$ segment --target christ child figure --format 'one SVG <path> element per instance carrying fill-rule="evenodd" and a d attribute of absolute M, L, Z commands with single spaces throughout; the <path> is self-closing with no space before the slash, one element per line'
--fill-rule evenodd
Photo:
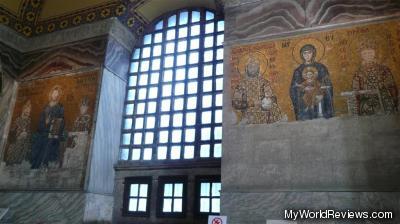
<path fill-rule="evenodd" d="M 321 87 L 321 83 L 319 82 L 317 78 L 318 74 L 318 71 L 316 67 L 312 66 L 309 66 L 305 67 L 302 73 L 303 82 L 298 85 L 301 90 L 302 90 L 303 96 L 302 98 L 305 106 L 305 111 L 309 111 L 312 112 L 317 110 L 319 115 L 322 112 L 319 107 L 321 101 L 323 97 L 323 92 Z"/>

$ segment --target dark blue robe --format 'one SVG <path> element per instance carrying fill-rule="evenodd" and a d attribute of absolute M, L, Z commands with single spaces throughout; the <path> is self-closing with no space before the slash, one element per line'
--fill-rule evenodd
<path fill-rule="evenodd" d="M 334 116 L 333 97 L 333 89 L 331 81 L 329 77 L 329 73 L 325 65 L 315 62 L 314 63 L 305 65 L 306 64 L 302 64 L 295 69 L 292 80 L 290 90 L 290 95 L 292 102 L 296 118 L 296 120 L 309 120 L 317 118 L 320 112 L 318 107 L 314 107 L 313 110 L 306 110 L 306 106 L 303 100 L 304 92 L 301 88 L 297 87 L 296 84 L 300 84 L 304 82 L 302 75 L 303 69 L 308 66 L 313 66 L 318 69 L 318 73 L 317 80 L 320 82 L 321 86 L 325 86 L 330 87 L 324 90 L 325 91 L 321 102 L 322 106 L 322 114 L 324 118 L 330 118 Z"/>
<path fill-rule="evenodd" d="M 42 166 L 47 167 L 50 162 L 54 162 L 59 160 L 60 150 L 60 142 L 63 138 L 64 126 L 64 109 L 61 104 L 57 104 L 53 106 L 47 105 L 40 115 L 40 118 L 38 130 L 34 137 L 32 149 L 31 162 L 31 169 L 37 169 Z M 46 125 L 46 120 L 47 118 L 49 121 Z"/>

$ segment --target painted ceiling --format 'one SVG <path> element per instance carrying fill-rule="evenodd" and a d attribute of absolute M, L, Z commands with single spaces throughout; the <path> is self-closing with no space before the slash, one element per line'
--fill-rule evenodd
<path fill-rule="evenodd" d="M 0 0 L 0 23 L 5 25 L 28 37 L 39 35 L 73 27 L 105 19 L 112 17 L 116 17 L 133 32 L 137 34 L 141 34 L 145 26 L 163 13 L 181 8 L 197 6 L 209 8 L 221 11 L 223 7 L 223 0 Z"/>

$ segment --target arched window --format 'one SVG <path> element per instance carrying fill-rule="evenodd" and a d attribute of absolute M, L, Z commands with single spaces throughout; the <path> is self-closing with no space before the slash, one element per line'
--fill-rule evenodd
<path fill-rule="evenodd" d="M 181 10 L 163 17 L 154 22 L 149 32 L 144 35 L 140 45 L 133 52 L 128 83 L 122 130 L 120 160 L 199 160 L 207 158 L 221 158 L 223 87 L 223 55 L 224 21 L 217 19 L 213 11 L 202 9 Z"/>

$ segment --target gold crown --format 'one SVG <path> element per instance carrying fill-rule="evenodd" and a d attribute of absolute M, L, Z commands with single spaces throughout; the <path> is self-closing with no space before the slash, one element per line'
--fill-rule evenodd
<path fill-rule="evenodd" d="M 360 51 L 367 49 L 376 49 L 377 45 L 376 40 L 369 38 L 364 38 L 362 39 L 361 39 L 358 49 Z"/>
<path fill-rule="evenodd" d="M 86 96 L 82 99 L 81 104 L 83 106 L 89 106 L 89 100 L 88 96 Z"/>
<path fill-rule="evenodd" d="M 251 64 L 258 63 L 259 65 L 260 61 L 252 55 L 251 54 L 248 60 L 247 59 L 247 64 Z"/>

